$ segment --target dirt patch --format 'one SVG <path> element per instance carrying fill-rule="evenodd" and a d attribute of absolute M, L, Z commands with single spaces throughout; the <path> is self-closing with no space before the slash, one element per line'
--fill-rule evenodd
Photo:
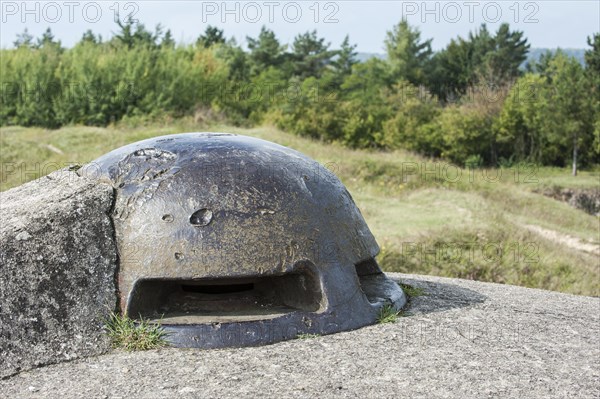
<path fill-rule="evenodd" d="M 539 192 L 544 195 L 560 201 L 565 202 L 574 208 L 582 210 L 587 213 L 592 215 L 599 216 L 600 214 L 600 189 L 577 189 L 553 187 L 554 188 L 545 189 Z"/>
<path fill-rule="evenodd" d="M 578 238 L 552 230 L 546 229 L 536 225 L 523 225 L 523 227 L 549 240 L 566 246 L 573 249 L 590 253 L 600 255 L 600 245 L 591 242 L 587 242 Z"/>

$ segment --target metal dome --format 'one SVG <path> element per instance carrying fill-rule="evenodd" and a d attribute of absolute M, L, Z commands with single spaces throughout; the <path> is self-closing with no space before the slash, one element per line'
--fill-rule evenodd
<path fill-rule="evenodd" d="M 187 133 L 148 139 L 119 148 L 86 165 L 79 172 L 111 184 L 117 192 L 112 217 L 116 233 L 120 265 L 118 280 L 121 310 L 134 318 L 160 319 L 173 345 L 185 347 L 216 347 L 258 345 L 294 338 L 301 333 L 325 334 L 352 329 L 374 323 L 381 307 L 388 303 L 399 309 L 407 302 L 401 288 L 382 274 L 375 260 L 379 247 L 349 193 L 335 175 L 313 160 L 294 150 L 261 139 L 222 133 Z"/>

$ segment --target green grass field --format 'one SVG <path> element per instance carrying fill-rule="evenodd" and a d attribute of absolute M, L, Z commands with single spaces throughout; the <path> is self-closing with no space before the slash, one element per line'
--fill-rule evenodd
<path fill-rule="evenodd" d="M 600 296 L 600 219 L 535 192 L 547 187 L 596 188 L 600 186 L 600 171 L 584 171 L 574 178 L 568 169 L 538 168 L 526 165 L 504 169 L 462 169 L 438 160 L 427 159 L 403 151 L 385 152 L 356 150 L 294 136 L 270 127 L 246 129 L 218 125 L 209 127 L 198 125 L 186 119 L 164 125 L 134 126 L 120 125 L 108 128 L 74 126 L 53 130 L 36 128 L 6 127 L 0 129 L 1 161 L 2 165 L 0 189 L 5 190 L 70 164 L 85 163 L 119 146 L 152 136 L 192 131 L 225 131 L 262 138 L 296 149 L 314 158 L 334 171 L 349 189 L 382 248 L 378 258 L 384 270 L 465 278 L 533 287 L 585 295 Z"/>

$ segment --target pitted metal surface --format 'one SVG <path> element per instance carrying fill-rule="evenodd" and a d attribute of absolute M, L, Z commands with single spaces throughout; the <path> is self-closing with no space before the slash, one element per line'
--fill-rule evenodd
<path fill-rule="evenodd" d="M 170 339 L 178 346 L 214 347 L 262 344 L 295 337 L 299 333 L 329 333 L 356 328 L 374 322 L 381 306 L 387 302 L 399 308 L 407 301 L 401 289 L 382 274 L 374 259 L 380 249 L 349 193 L 335 175 L 316 162 L 296 151 L 267 141 L 236 135 L 216 133 L 189 133 L 159 137 L 134 143 L 113 151 L 82 168 L 81 173 L 111 184 L 116 189 L 116 201 L 112 215 L 120 258 L 119 285 L 121 310 L 133 317 L 163 318 L 163 326 L 173 332 Z"/>

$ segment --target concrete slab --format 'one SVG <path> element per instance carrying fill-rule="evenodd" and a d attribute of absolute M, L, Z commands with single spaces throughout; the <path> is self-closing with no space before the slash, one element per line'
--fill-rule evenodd
<path fill-rule="evenodd" d="M 394 324 L 376 325 L 349 332 L 252 348 L 210 350 L 170 349 L 131 353 L 119 352 L 32 370 L 0 381 L 2 396 L 14 398 L 161 398 L 165 397 L 274 398 L 298 397 L 417 398 L 591 398 L 600 396 L 600 299 L 511 286 L 426 276 L 391 274 L 393 278 L 424 289 L 428 295 L 412 299 L 406 311 L 407 315 Z"/>

